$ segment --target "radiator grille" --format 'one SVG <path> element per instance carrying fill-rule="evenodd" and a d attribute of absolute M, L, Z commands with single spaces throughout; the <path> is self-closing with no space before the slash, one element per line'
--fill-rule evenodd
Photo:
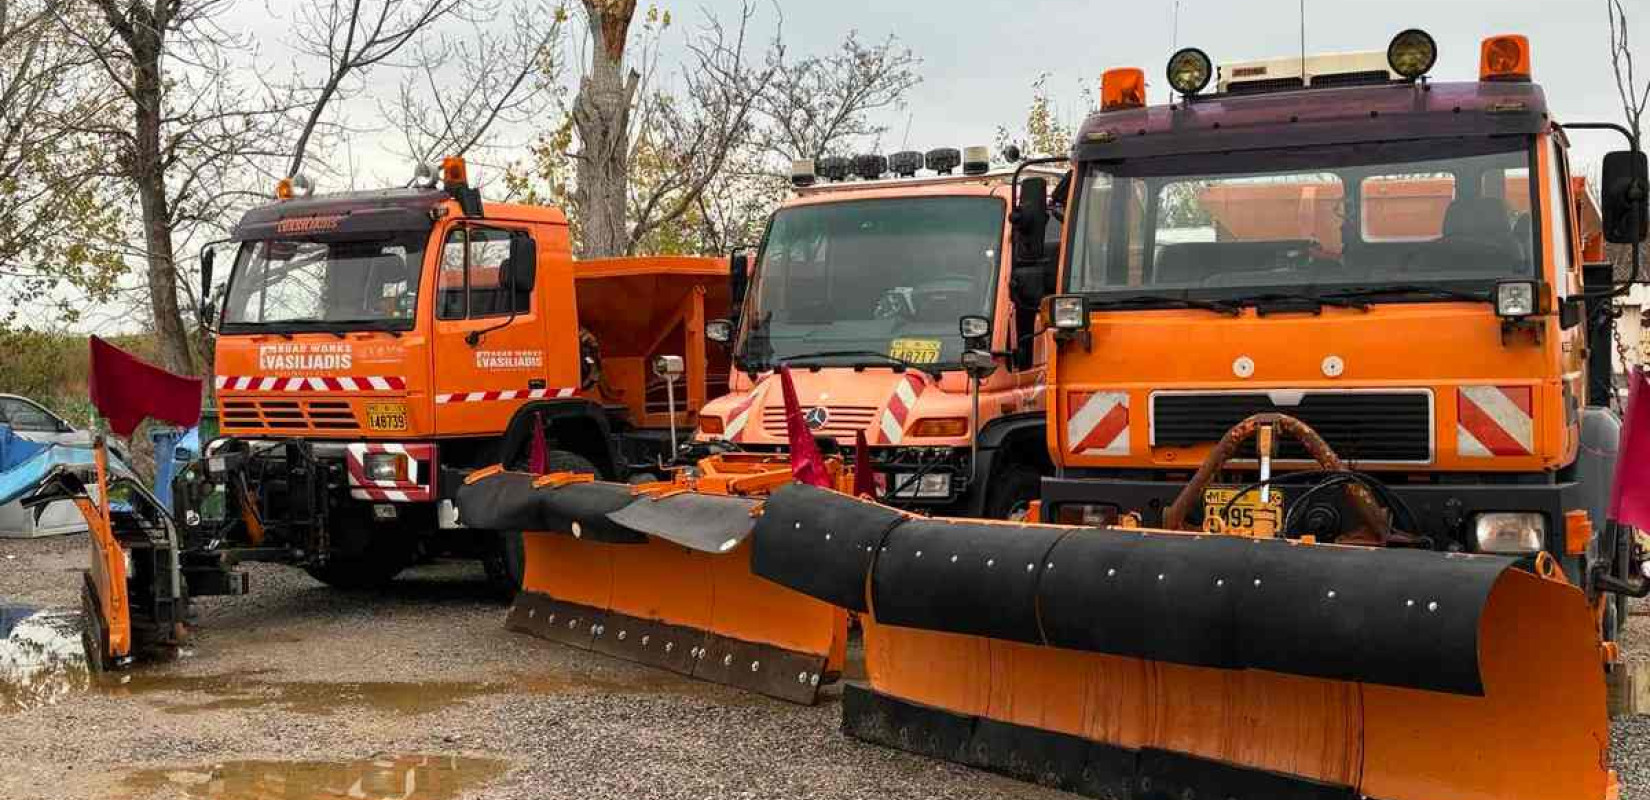
<path fill-rule="evenodd" d="M 832 405 L 824 407 L 828 410 L 826 425 L 814 431 L 815 435 L 836 438 L 843 437 L 852 438 L 856 432 L 866 430 L 872 425 L 877 409 L 872 406 L 839 406 Z M 762 420 L 764 432 L 771 437 L 782 438 L 786 436 L 785 414 L 782 406 L 764 407 Z M 804 407 L 804 411 L 811 407 Z"/>
<path fill-rule="evenodd" d="M 1425 392 L 1327 392 L 1298 394 L 1299 404 L 1275 403 L 1269 393 L 1173 394 L 1152 396 L 1152 443 L 1161 446 L 1181 447 L 1215 443 L 1235 424 L 1256 413 L 1275 412 L 1295 416 L 1315 429 L 1343 459 L 1356 462 L 1429 462 L 1432 458 L 1432 397 Z M 1282 436 L 1277 455 L 1281 459 L 1308 459 L 1305 449 L 1291 438 Z M 1239 454 L 1245 458 L 1255 457 L 1252 440 Z"/>
<path fill-rule="evenodd" d="M 353 431 L 359 428 L 349 401 L 286 399 L 227 399 L 222 402 L 221 428 L 240 431 L 253 430 L 287 431 Z"/>

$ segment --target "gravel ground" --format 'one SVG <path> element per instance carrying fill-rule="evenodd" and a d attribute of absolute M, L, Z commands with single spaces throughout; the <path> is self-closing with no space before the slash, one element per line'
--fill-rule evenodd
<path fill-rule="evenodd" d="M 503 606 L 486 599 L 478 566 L 442 562 L 410 571 L 385 594 L 361 597 L 332 591 L 292 569 L 252 564 L 252 595 L 202 601 L 193 645 L 179 661 L 104 682 L 70 670 L 20 700 L 0 696 L 0 798 L 311 797 L 389 771 L 421 787 L 415 798 L 884 798 L 1067 798 L 1071 796 L 849 740 L 838 732 L 840 704 L 834 691 L 818 707 L 800 707 L 574 650 L 502 630 Z M 83 536 L 31 541 L 0 540 L 0 603 L 71 609 L 78 605 L 78 574 L 87 558 Z M 1616 720 L 1611 752 L 1629 800 L 1650 800 L 1650 716 Z M 1650 643 L 1650 616 L 1635 615 L 1631 643 Z M 1650 646 L 1630 647 L 1631 659 L 1650 662 Z"/>

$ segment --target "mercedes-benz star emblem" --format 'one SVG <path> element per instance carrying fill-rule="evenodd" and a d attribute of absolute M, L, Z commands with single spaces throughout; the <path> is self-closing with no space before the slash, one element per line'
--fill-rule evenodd
<path fill-rule="evenodd" d="M 827 408 L 822 406 L 817 406 L 809 409 L 804 412 L 803 419 L 810 430 L 818 430 L 824 427 L 827 423 L 829 419 L 829 413 Z"/>

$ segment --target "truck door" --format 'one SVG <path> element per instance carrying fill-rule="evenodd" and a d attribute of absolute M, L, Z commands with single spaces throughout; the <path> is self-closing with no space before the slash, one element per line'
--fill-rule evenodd
<path fill-rule="evenodd" d="M 546 322 L 535 297 L 549 288 L 536 285 L 537 265 L 518 240 L 532 241 L 528 228 L 463 222 L 450 227 L 444 239 L 436 271 L 435 314 L 435 360 L 431 391 L 435 401 L 436 430 L 441 435 L 502 432 L 516 409 L 527 400 L 557 391 L 547 383 Z M 512 258 L 531 260 L 517 265 Z"/>

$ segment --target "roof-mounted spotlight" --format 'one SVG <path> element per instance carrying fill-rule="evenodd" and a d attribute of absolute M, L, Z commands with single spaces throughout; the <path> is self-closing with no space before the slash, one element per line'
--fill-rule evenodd
<path fill-rule="evenodd" d="M 437 178 L 434 169 L 427 163 L 418 163 L 415 168 L 414 176 L 412 180 L 412 186 L 422 189 L 431 189 L 435 187 L 437 183 Z"/>
<path fill-rule="evenodd" d="M 875 180 L 883 176 L 888 170 L 888 159 L 879 154 L 862 154 L 854 157 L 852 164 L 853 173 L 863 180 Z"/>
<path fill-rule="evenodd" d="M 896 175 L 900 177 L 914 177 L 918 171 L 924 167 L 924 158 L 922 153 L 917 151 L 902 151 L 891 154 L 888 158 L 889 169 Z"/>
<path fill-rule="evenodd" d="M 983 146 L 971 146 L 964 149 L 962 167 L 965 175 L 978 175 L 988 173 L 990 166 L 990 152 L 988 148 Z"/>
<path fill-rule="evenodd" d="M 816 181 L 815 167 L 813 159 L 800 159 L 792 161 L 791 176 L 792 185 L 800 188 L 813 185 Z"/>
<path fill-rule="evenodd" d="M 845 180 L 850 173 L 852 165 L 849 158 L 832 156 L 818 159 L 816 166 L 818 175 L 828 181 L 837 182 Z"/>
<path fill-rule="evenodd" d="M 1407 80 L 1414 81 L 1428 73 L 1435 64 L 1437 56 L 1436 42 L 1428 33 L 1419 29 L 1409 29 L 1401 32 L 1392 39 L 1387 51 L 1387 58 L 1390 70 Z"/>
<path fill-rule="evenodd" d="M 1168 62 L 1166 74 L 1170 86 L 1182 96 L 1191 97 L 1202 91 L 1208 84 L 1213 74 L 1212 63 L 1209 56 L 1201 49 L 1188 47 L 1181 49 L 1172 55 Z"/>
<path fill-rule="evenodd" d="M 937 148 L 927 152 L 924 157 L 927 168 L 941 175 L 948 175 L 961 164 L 961 153 L 955 148 Z"/>

